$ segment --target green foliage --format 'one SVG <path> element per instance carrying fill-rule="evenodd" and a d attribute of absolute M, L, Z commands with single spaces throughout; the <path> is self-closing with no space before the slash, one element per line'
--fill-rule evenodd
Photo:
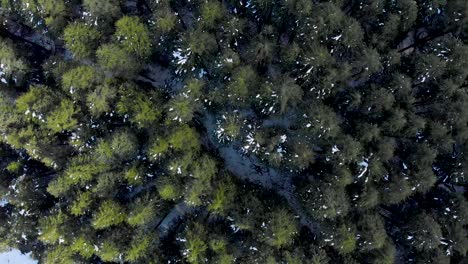
<path fill-rule="evenodd" d="M 18 112 L 32 118 L 43 119 L 43 116 L 52 109 L 57 101 L 57 99 L 54 93 L 50 88 L 43 86 L 31 86 L 29 90 L 24 94 L 17 98 L 16 103 L 16 108 Z"/>
<path fill-rule="evenodd" d="M 111 112 L 112 108 L 112 103 L 116 97 L 115 91 L 114 84 L 110 82 L 106 82 L 102 85 L 97 86 L 93 92 L 89 93 L 87 99 L 87 103 L 91 112 L 95 116 L 99 116 L 106 113 Z"/>
<path fill-rule="evenodd" d="M 64 40 L 68 49 L 72 52 L 77 59 L 90 58 L 93 54 L 98 45 L 99 40 L 101 37 L 100 33 L 93 27 L 82 23 L 75 23 L 77 24 L 72 24 L 66 27 L 64 31 Z"/>
<path fill-rule="evenodd" d="M 396 257 L 396 250 L 392 242 L 388 240 L 384 243 L 384 244 L 382 249 L 376 251 L 373 255 L 374 255 L 374 259 L 373 261 L 377 264 L 390 264 L 395 263 Z"/>
<path fill-rule="evenodd" d="M 293 243 L 293 237 L 298 233 L 298 229 L 297 224 L 294 217 L 291 213 L 284 209 L 280 209 L 271 213 L 269 218 L 270 220 L 270 225 L 267 232 L 269 233 L 268 238 L 268 243 L 277 248 L 281 248 L 289 245 Z"/>
<path fill-rule="evenodd" d="M 234 114 L 226 114 L 228 115 L 223 115 L 223 119 L 221 122 L 221 126 L 223 130 L 221 135 L 224 140 L 228 141 L 232 141 L 238 139 L 239 139 L 241 133 L 242 125 L 241 121 L 238 115 Z"/>
<path fill-rule="evenodd" d="M 291 160 L 292 165 L 296 167 L 301 170 L 306 168 L 315 162 L 315 154 L 312 148 L 308 145 L 302 144 L 301 142 L 297 142 L 297 143 L 292 145 L 291 155 L 292 154 L 294 155 L 293 156 Z"/>
<path fill-rule="evenodd" d="M 93 200 L 92 194 L 89 192 L 82 192 L 77 196 L 75 201 L 71 204 L 70 210 L 71 214 L 77 216 L 85 214 L 89 210 Z"/>
<path fill-rule="evenodd" d="M 295 84 L 294 80 L 293 80 L 289 78 L 285 78 L 279 86 L 280 104 L 280 110 L 283 114 L 285 112 L 288 106 L 290 106 L 294 108 L 297 104 L 302 98 L 303 94 L 302 90 L 299 86 Z"/>
<path fill-rule="evenodd" d="M 138 140 L 136 136 L 133 132 L 125 130 L 121 130 L 114 133 L 111 140 L 110 145 L 110 149 L 112 150 L 112 154 L 120 160 L 126 160 L 134 158 L 138 152 Z"/>
<path fill-rule="evenodd" d="M 206 236 L 206 232 L 201 224 L 195 223 L 193 227 L 187 232 L 187 241 L 185 245 L 188 254 L 186 256 L 188 262 L 193 264 L 204 263 L 205 255 L 208 248 L 207 243 L 202 239 Z"/>
<path fill-rule="evenodd" d="M 380 249 L 384 247 L 387 239 L 388 238 L 385 229 L 383 219 L 378 215 L 373 214 L 367 215 L 363 215 L 358 224 L 360 228 L 359 234 L 361 235 L 361 239 L 367 243 L 363 243 L 362 250 L 371 250 Z"/>
<path fill-rule="evenodd" d="M 242 66 L 236 70 L 234 74 L 232 79 L 233 79 L 232 83 L 228 86 L 229 95 L 234 96 L 234 99 L 239 100 L 245 100 L 249 94 L 252 94 L 254 89 L 256 85 L 256 81 L 257 77 L 255 71 L 250 67 L 246 66 Z"/>
<path fill-rule="evenodd" d="M 211 211 L 221 215 L 226 215 L 229 211 L 229 210 L 233 205 L 235 201 L 236 193 L 236 187 L 234 183 L 229 179 L 224 180 L 219 184 L 217 189 L 215 190 L 213 200 L 208 208 Z"/>
<path fill-rule="evenodd" d="M 0 90 L 0 131 L 7 131 L 7 130 L 12 122 L 18 121 L 17 119 L 17 115 L 13 114 L 15 113 L 15 102 L 12 102 L 5 94 L 5 93 Z"/>
<path fill-rule="evenodd" d="M 186 200 L 189 205 L 192 206 L 199 206 L 203 205 L 205 193 L 208 185 L 200 180 L 195 180 L 191 185 L 186 196 Z"/>
<path fill-rule="evenodd" d="M 50 113 L 47 117 L 47 127 L 51 130 L 56 133 L 62 132 L 65 130 L 75 130 L 78 126 L 78 122 L 76 118 L 77 111 L 72 101 L 67 99 L 65 99 L 60 102 L 60 106 Z"/>
<path fill-rule="evenodd" d="M 172 10 L 167 9 L 157 10 L 157 16 L 156 14 L 158 28 L 162 30 L 161 31 L 165 33 L 169 32 L 175 28 L 177 24 L 178 20 L 177 16 L 170 11 Z"/>
<path fill-rule="evenodd" d="M 305 208 L 309 214 L 313 217 L 317 219 L 325 219 L 329 218 L 333 219 L 341 215 L 345 215 L 348 211 L 350 206 L 347 198 L 345 189 L 343 187 L 333 186 L 323 183 L 319 184 L 312 184 L 306 185 L 301 189 L 301 194 Z"/>
<path fill-rule="evenodd" d="M 321 139 L 327 139 L 335 137 L 339 134 L 340 130 L 340 119 L 332 109 L 327 106 L 321 104 L 317 104 L 309 108 L 309 113 L 306 114 L 315 118 L 315 122 L 311 122 L 309 127 L 306 126 L 307 131 L 315 138 L 318 140 Z"/>
<path fill-rule="evenodd" d="M 213 35 L 207 32 L 203 31 L 197 31 L 189 33 L 188 38 L 188 47 L 193 54 L 204 57 L 208 57 L 211 53 L 215 51 L 216 47 L 217 46 L 216 41 Z"/>
<path fill-rule="evenodd" d="M 216 175 L 218 171 L 216 161 L 208 156 L 205 155 L 201 157 L 191 166 L 193 166 L 192 173 L 192 177 L 193 177 L 200 180 L 200 181 L 207 182 L 211 181 Z"/>
<path fill-rule="evenodd" d="M 144 127 L 148 128 L 152 126 L 161 116 L 161 109 L 159 111 L 154 98 L 150 97 L 143 93 L 132 89 L 122 89 L 121 93 L 123 94 L 119 101 L 117 102 L 117 106 L 116 111 L 121 115 L 128 115 L 130 120 L 135 123 L 138 127 L 142 128 Z"/>
<path fill-rule="evenodd" d="M 158 189 L 160 195 L 162 199 L 167 200 L 173 200 L 179 197 L 181 192 L 177 187 L 179 187 L 175 185 L 170 183 L 167 183 L 160 185 Z"/>
<path fill-rule="evenodd" d="M 411 188 L 407 180 L 402 177 L 394 177 L 391 181 L 383 186 L 381 187 L 385 189 L 381 192 L 382 198 L 382 202 L 389 205 L 392 204 L 398 204 L 404 201 L 411 193 Z"/>
<path fill-rule="evenodd" d="M 83 6 L 89 11 L 91 16 L 100 18 L 105 19 L 112 19 L 116 18 L 121 14 L 120 5 L 120 4 L 118 0 L 83 0 Z"/>
<path fill-rule="evenodd" d="M 64 0 L 39 0 L 36 2 L 40 5 L 38 7 L 45 21 L 46 25 L 50 28 L 55 31 L 59 31 L 65 26 L 66 22 L 67 12 L 69 11 L 66 4 Z"/>
<path fill-rule="evenodd" d="M 47 187 L 47 191 L 54 196 L 58 197 L 63 195 L 75 186 L 83 186 L 93 180 L 95 176 L 101 173 L 107 169 L 107 165 L 103 163 L 98 163 L 94 161 L 88 156 L 83 156 L 81 157 L 77 157 L 71 161 L 69 165 L 62 175 L 50 182 L 49 186 Z"/>
<path fill-rule="evenodd" d="M 314 247 L 311 258 L 311 264 L 327 264 L 329 263 L 329 259 L 325 251 L 321 249 L 315 249 Z"/>
<path fill-rule="evenodd" d="M 338 240 L 337 245 L 335 245 L 335 247 L 340 253 L 341 254 L 348 254 L 354 251 L 356 247 L 356 241 L 355 234 L 350 228 L 343 225 L 338 228 L 337 232 Z"/>
<path fill-rule="evenodd" d="M 346 22 L 346 27 L 344 28 L 343 37 L 343 46 L 355 48 L 359 47 L 362 43 L 364 37 L 364 33 L 362 29 L 360 24 L 355 20 L 353 19 L 348 19 L 350 20 Z"/>
<path fill-rule="evenodd" d="M 252 47 L 253 53 L 253 60 L 257 66 L 264 66 L 270 63 L 271 63 L 274 58 L 275 50 L 275 46 L 273 42 L 269 40 L 264 38 L 260 38 L 259 40 L 253 43 L 253 49 Z"/>
<path fill-rule="evenodd" d="M 6 168 L 6 170 L 7 170 L 11 173 L 19 173 L 20 171 L 23 167 L 23 165 L 21 161 L 12 161 L 14 162 L 10 162 Z"/>
<path fill-rule="evenodd" d="M 169 109 L 167 114 L 167 118 L 171 120 L 176 120 L 180 122 L 185 123 L 191 121 L 196 111 L 200 108 L 200 104 L 192 98 L 188 98 L 184 95 L 179 95 L 174 98 L 171 101 L 168 105 Z"/>
<path fill-rule="evenodd" d="M 151 46 L 150 33 L 146 26 L 142 23 L 138 17 L 124 16 L 116 22 L 116 29 L 115 36 L 117 40 L 122 46 L 125 50 L 138 56 L 143 59 L 148 58 L 151 54 Z"/>
<path fill-rule="evenodd" d="M 424 213 L 420 213 L 412 217 L 408 227 L 408 236 L 412 237 L 411 241 L 409 241 L 417 250 L 424 251 L 430 251 L 437 248 L 440 244 L 440 241 L 442 237 L 442 232 L 441 228 L 431 215 Z"/>
<path fill-rule="evenodd" d="M 100 140 L 95 149 L 95 155 L 97 159 L 101 162 L 107 162 L 112 161 L 113 157 L 113 153 L 112 150 L 110 143 L 108 140 Z"/>
<path fill-rule="evenodd" d="M 95 252 L 94 246 L 93 246 L 91 241 L 88 241 L 85 237 L 81 236 L 74 240 L 72 245 L 71 246 L 71 250 L 76 253 L 77 253 L 82 256 L 86 259 L 90 259 L 93 255 Z"/>
<path fill-rule="evenodd" d="M 81 97 L 83 93 L 85 93 L 92 89 L 100 80 L 100 76 L 93 67 L 89 66 L 79 66 L 72 69 L 63 74 L 62 79 L 62 88 L 72 96 L 74 97 L 76 96 Z"/>
<path fill-rule="evenodd" d="M 156 211 L 154 205 L 150 203 L 146 204 L 144 203 L 140 203 L 135 206 L 135 208 L 130 211 L 128 215 L 127 222 L 132 226 L 144 226 L 151 222 L 154 218 L 156 214 Z"/>
<path fill-rule="evenodd" d="M 139 63 L 134 56 L 123 48 L 115 44 L 105 44 L 100 47 L 96 52 L 99 64 L 107 71 L 108 71 L 114 75 L 128 77 L 128 78 L 132 77 L 139 71 L 141 67 Z"/>
<path fill-rule="evenodd" d="M 123 208 L 117 203 L 111 200 L 107 200 L 102 202 L 98 210 L 94 216 L 92 224 L 94 228 L 98 229 L 103 229 L 111 227 L 119 224 L 125 221 L 126 215 Z"/>
<path fill-rule="evenodd" d="M 97 251 L 97 255 L 104 261 L 110 262 L 114 262 L 118 260 L 120 254 L 120 250 L 116 245 L 114 241 L 110 242 L 109 241 L 105 241 L 100 248 L 100 249 L 101 250 Z"/>
<path fill-rule="evenodd" d="M 44 263 L 124 262 L 133 263 L 315 263 L 459 263 L 467 253 L 468 204 L 465 193 L 468 169 L 468 114 L 466 1 L 411 0 L 325 1 L 295 0 L 205 1 L 153 0 L 142 1 L 96 0 L 0 0 L 0 140 L 5 146 L 0 146 L 0 249 L 18 248 Z"/>
<path fill-rule="evenodd" d="M 126 172 L 125 174 L 125 178 L 130 184 L 135 185 L 141 185 L 142 183 L 142 173 L 140 168 L 135 164 L 129 168 Z"/>
<path fill-rule="evenodd" d="M 192 128 L 187 125 L 183 125 L 176 129 L 176 130 L 168 139 L 170 146 L 176 151 L 184 151 L 197 152 L 200 148 L 199 136 L 197 132 Z"/>
<path fill-rule="evenodd" d="M 39 237 L 40 240 L 48 244 L 53 244 L 59 241 L 59 239 L 64 239 L 63 235 L 68 235 L 63 232 L 64 225 L 68 219 L 67 215 L 60 211 L 58 213 L 44 218 L 41 218 L 39 222 L 41 233 Z"/>
<path fill-rule="evenodd" d="M 151 236 L 145 235 L 139 235 L 133 238 L 133 239 L 131 248 L 127 251 L 126 256 L 126 260 L 131 262 L 135 262 L 140 259 L 145 258 L 147 255 L 147 251 L 150 249 L 153 238 Z"/>
<path fill-rule="evenodd" d="M 416 21 L 418 14 L 417 15 L 418 9 L 417 2 L 413 0 L 402 0 L 397 3 L 397 8 L 402 19 L 401 21 L 399 30 L 402 32 L 405 32 L 412 28 L 414 24 Z"/>
<path fill-rule="evenodd" d="M 357 162 L 360 156 L 362 149 L 360 143 L 350 136 L 346 135 L 347 136 L 339 137 L 336 144 L 340 146 L 340 150 L 337 154 L 341 159 L 342 161 L 347 162 Z"/>
<path fill-rule="evenodd" d="M 115 197 L 118 193 L 119 189 L 119 185 L 122 183 L 123 179 L 123 175 L 119 172 L 107 172 L 99 175 L 98 179 L 97 177 L 97 182 L 93 189 L 93 193 L 98 196 L 104 198 L 111 198 Z"/>
<path fill-rule="evenodd" d="M 0 79 L 6 79 L 2 82 L 21 84 L 22 80 L 28 69 L 27 64 L 21 59 L 17 57 L 16 53 L 12 47 L 6 42 L 0 39 Z"/>
<path fill-rule="evenodd" d="M 358 202 L 358 206 L 363 209 L 369 209 L 374 207 L 378 205 L 380 201 L 379 198 L 379 193 L 377 189 L 371 185 L 369 185 L 364 188 L 363 193 L 362 193 Z"/>
<path fill-rule="evenodd" d="M 168 151 L 170 146 L 168 141 L 165 139 L 156 138 L 149 148 L 149 153 L 151 158 L 153 159 L 157 159 L 163 155 Z"/>
<path fill-rule="evenodd" d="M 71 248 L 64 245 L 60 245 L 53 249 L 53 250 L 49 251 L 44 260 L 44 263 L 49 264 L 71 264 L 75 263 L 72 258 L 73 252 Z"/>
<path fill-rule="evenodd" d="M 201 10 L 202 24 L 208 28 L 214 28 L 224 16 L 224 12 L 223 7 L 219 2 L 215 1 L 207 1 L 202 5 Z"/>

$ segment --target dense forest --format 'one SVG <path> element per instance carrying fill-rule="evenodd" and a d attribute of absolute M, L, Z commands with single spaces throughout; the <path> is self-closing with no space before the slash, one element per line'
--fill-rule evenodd
<path fill-rule="evenodd" d="M 0 251 L 16 248 L 44 264 L 93 263 L 213 263 L 322 264 L 463 263 L 468 250 L 468 101 L 468 0 L 0 0 Z"/>

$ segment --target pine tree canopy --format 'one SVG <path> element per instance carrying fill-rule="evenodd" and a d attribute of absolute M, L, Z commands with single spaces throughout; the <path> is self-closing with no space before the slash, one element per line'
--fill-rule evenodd
<path fill-rule="evenodd" d="M 0 0 L 0 264 L 22 262 L 10 257 L 15 251 L 34 264 L 101 263 L 275 264 L 428 263 L 446 264 L 465 263 L 468 258 L 468 157 L 468 0 L 459 0 L 135 0 Z"/>

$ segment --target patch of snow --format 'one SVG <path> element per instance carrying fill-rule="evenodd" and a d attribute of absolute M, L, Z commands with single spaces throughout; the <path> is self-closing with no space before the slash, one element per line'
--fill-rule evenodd
<path fill-rule="evenodd" d="M 20 252 L 20 251 L 16 249 L 13 249 L 7 252 L 0 253 L 0 263 L 12 263 L 31 264 L 35 264 L 39 262 L 31 258 L 31 253 L 26 253 L 24 254 Z"/>
<path fill-rule="evenodd" d="M 285 143 L 287 140 L 287 135 L 282 135 L 280 141 L 281 143 Z"/>
<path fill-rule="evenodd" d="M 332 154 L 333 154 L 340 151 L 340 150 L 335 144 L 332 148 Z"/>
<path fill-rule="evenodd" d="M 342 34 L 339 35 L 334 37 L 330 37 L 334 40 L 337 41 L 342 37 Z"/>
<path fill-rule="evenodd" d="M 360 178 L 367 172 L 368 168 L 369 165 L 367 161 L 362 161 L 358 163 L 358 167 L 359 166 L 364 168 L 357 177 L 358 178 Z"/>
<path fill-rule="evenodd" d="M 241 229 L 239 227 L 233 224 L 230 225 L 230 226 L 234 233 L 236 233 Z"/>
<path fill-rule="evenodd" d="M 190 50 L 187 55 L 183 54 L 181 49 L 177 49 L 179 50 L 173 52 L 173 54 L 172 54 L 175 60 L 178 65 L 184 65 L 187 61 L 190 55 Z"/>

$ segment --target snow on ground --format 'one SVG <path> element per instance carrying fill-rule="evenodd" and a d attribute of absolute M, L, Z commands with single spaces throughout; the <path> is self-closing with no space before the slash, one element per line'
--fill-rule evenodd
<path fill-rule="evenodd" d="M 11 250 L 6 252 L 0 253 L 0 263 L 5 264 L 35 264 L 39 262 L 35 260 L 34 260 L 30 257 L 31 253 L 23 254 L 18 250 L 17 249 L 13 249 Z"/>
<path fill-rule="evenodd" d="M 357 178 L 360 178 L 367 172 L 368 168 L 369 165 L 367 161 L 361 161 L 363 162 L 359 162 L 358 165 L 363 168 L 363 169 L 359 175 L 358 174 Z"/>

